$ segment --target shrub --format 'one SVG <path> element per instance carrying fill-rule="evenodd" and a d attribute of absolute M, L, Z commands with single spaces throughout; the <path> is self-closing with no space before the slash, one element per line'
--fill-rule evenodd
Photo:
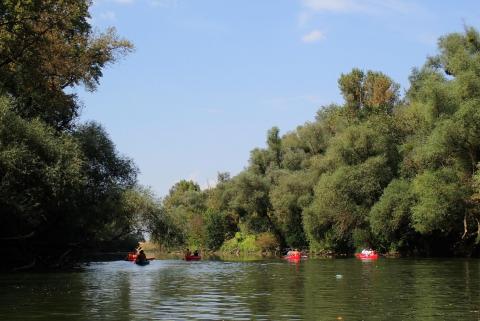
<path fill-rule="evenodd" d="M 272 233 L 268 232 L 264 232 L 264 233 L 259 234 L 256 239 L 256 246 L 261 249 L 262 252 L 272 252 L 278 249 L 279 249 L 280 245 L 279 241 L 277 239 Z"/>

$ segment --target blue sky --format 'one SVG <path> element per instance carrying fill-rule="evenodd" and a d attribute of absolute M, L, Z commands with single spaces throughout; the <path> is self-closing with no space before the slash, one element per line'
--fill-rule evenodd
<path fill-rule="evenodd" d="M 464 24 L 480 27 L 480 1 L 321 0 L 95 0 L 91 9 L 92 23 L 99 31 L 114 25 L 119 34 L 135 43 L 135 52 L 106 69 L 97 91 L 92 93 L 77 89 L 84 106 L 81 120 L 95 120 L 103 124 L 121 153 L 134 159 L 141 172 L 139 178 L 140 183 L 151 187 L 160 196 L 165 195 L 173 184 L 181 179 L 193 179 L 203 187 L 214 186 L 217 172 L 229 171 L 234 176 L 247 165 L 250 150 L 265 145 L 266 131 L 274 125 L 285 133 L 314 118 L 316 111 L 323 105 L 342 102 L 337 85 L 338 76 L 355 67 L 382 71 L 406 88 L 412 67 L 422 65 L 428 55 L 435 55 L 437 38 L 449 32 L 462 31 Z"/>

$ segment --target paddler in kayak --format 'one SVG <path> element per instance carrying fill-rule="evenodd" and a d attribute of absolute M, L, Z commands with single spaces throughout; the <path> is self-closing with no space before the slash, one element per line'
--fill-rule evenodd
<path fill-rule="evenodd" d="M 140 251 L 136 258 L 135 262 L 138 264 L 142 264 L 148 261 L 148 260 L 143 250 L 140 250 Z"/>
<path fill-rule="evenodd" d="M 370 256 L 370 255 L 374 254 L 374 251 L 370 248 L 366 249 L 363 249 L 361 252 L 362 255 Z"/>
<path fill-rule="evenodd" d="M 301 252 L 298 251 L 298 249 L 294 249 L 289 251 L 288 251 L 286 255 L 287 258 L 300 258 L 301 256 Z"/>

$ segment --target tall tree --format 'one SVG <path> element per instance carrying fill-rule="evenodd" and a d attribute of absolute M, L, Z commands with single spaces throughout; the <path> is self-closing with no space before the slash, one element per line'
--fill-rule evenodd
<path fill-rule="evenodd" d="M 89 23 L 89 12 L 90 0 L 5 0 L 0 3 L 0 92 L 6 93 L 14 97 L 16 110 L 22 116 L 28 118 L 39 117 L 49 124 L 61 129 L 70 127 L 73 119 L 78 115 L 79 104 L 76 95 L 64 92 L 65 88 L 83 84 L 89 90 L 94 90 L 102 74 L 102 68 L 133 49 L 133 44 L 116 36 L 115 29 L 109 29 L 104 33 L 96 34 Z"/>

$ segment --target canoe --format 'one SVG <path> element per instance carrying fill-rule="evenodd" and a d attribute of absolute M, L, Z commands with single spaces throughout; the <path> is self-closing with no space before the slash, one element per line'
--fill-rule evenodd
<path fill-rule="evenodd" d="M 201 256 L 200 255 L 196 256 L 195 255 L 191 255 L 189 256 L 185 256 L 184 260 L 185 259 L 187 261 L 196 261 L 201 260 Z"/>
<path fill-rule="evenodd" d="M 372 260 L 374 259 L 378 259 L 379 257 L 378 253 L 374 252 L 372 254 L 368 254 L 356 253 L 355 256 L 360 259 L 368 259 Z"/>
<path fill-rule="evenodd" d="M 146 260 L 147 261 L 135 261 L 135 264 L 142 266 L 144 266 L 150 264 L 150 261 Z"/>

